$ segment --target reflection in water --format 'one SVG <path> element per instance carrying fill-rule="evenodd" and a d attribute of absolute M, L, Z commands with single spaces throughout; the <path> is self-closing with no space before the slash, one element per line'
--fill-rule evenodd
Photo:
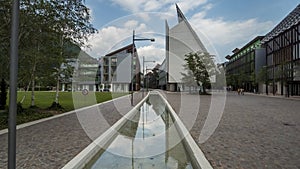
<path fill-rule="evenodd" d="M 159 95 L 151 94 L 147 101 L 139 108 L 139 112 L 132 119 L 127 121 L 119 131 L 119 133 L 106 149 L 101 151 L 90 163 L 86 168 L 100 169 L 149 169 L 154 168 L 158 169 L 162 168 L 179 169 L 189 169 L 193 168 L 191 162 L 183 145 L 179 140 L 180 140 L 179 136 L 173 123 L 173 120 L 170 114 Z"/>

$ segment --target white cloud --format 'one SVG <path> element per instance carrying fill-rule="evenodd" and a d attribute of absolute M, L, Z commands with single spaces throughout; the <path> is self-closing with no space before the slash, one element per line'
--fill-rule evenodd
<path fill-rule="evenodd" d="M 206 10 L 212 9 L 209 7 L 204 7 L 204 11 L 194 14 L 190 20 L 189 20 L 191 24 L 200 37 L 200 40 L 204 36 L 208 37 L 213 46 L 218 47 L 219 54 L 223 57 L 230 53 L 223 53 L 225 50 L 230 51 L 237 47 L 241 47 L 251 40 L 256 36 L 263 35 L 273 27 L 273 23 L 271 21 L 261 22 L 254 18 L 246 19 L 248 20 L 229 21 L 222 18 L 206 18 Z"/>
<path fill-rule="evenodd" d="M 145 69 L 146 67 L 146 66 L 151 69 L 157 64 L 161 64 L 162 62 L 165 58 L 165 49 L 163 48 L 157 48 L 159 47 L 152 45 L 150 45 L 148 46 L 139 47 L 137 50 L 137 52 L 138 52 L 141 64 L 141 68 L 142 67 L 143 61 L 143 56 L 144 56 L 146 61 L 155 61 L 155 63 L 149 62 L 145 63 Z"/>
<path fill-rule="evenodd" d="M 203 7 L 203 8 L 206 12 L 207 11 L 213 8 L 213 4 L 211 3 L 208 4 Z"/>
<path fill-rule="evenodd" d="M 154 11 L 158 9 L 159 7 L 160 9 L 161 4 L 157 1 L 146 1 L 143 8 L 144 8 L 145 11 Z"/>
<path fill-rule="evenodd" d="M 134 28 L 138 26 L 138 21 L 134 20 L 130 20 L 128 21 L 124 24 L 125 28 L 133 29 Z"/>
<path fill-rule="evenodd" d="M 115 26 L 111 26 L 105 27 L 97 31 L 99 31 L 99 32 L 93 36 L 89 38 L 88 44 L 90 44 L 91 48 L 86 51 L 93 57 L 99 58 L 100 57 L 108 53 L 113 49 L 120 47 L 122 47 L 131 43 L 132 34 L 132 30 L 134 29 L 138 32 L 147 32 L 147 26 L 143 23 L 139 23 L 138 21 L 132 20 L 127 21 L 122 27 Z M 124 44 L 124 41 L 128 41 L 128 43 Z"/>
<path fill-rule="evenodd" d="M 137 13 L 136 15 L 142 19 L 146 22 L 147 22 L 151 19 L 148 13 Z"/>
<path fill-rule="evenodd" d="M 214 54 L 218 54 L 211 50 L 216 47 L 220 58 L 224 59 L 224 56 L 231 53 L 225 53 L 237 47 L 241 47 L 244 45 L 256 36 L 263 35 L 273 27 L 273 23 L 269 21 L 262 22 L 255 18 L 250 18 L 246 20 L 241 20 L 233 21 L 222 18 L 209 18 L 207 15 L 207 11 L 213 8 L 214 4 L 208 2 L 208 0 L 187 0 L 178 2 L 174 0 L 142 0 L 138 1 L 134 0 L 111 0 L 117 5 L 121 6 L 124 9 L 136 13 L 133 18 L 122 18 L 125 22 L 118 21 L 121 25 L 108 26 L 99 30 L 99 33 L 89 40 L 92 47 L 92 51 L 87 51 L 94 57 L 99 57 L 105 55 L 114 47 L 125 39 L 127 39 L 129 45 L 132 34 L 132 30 L 135 29 L 137 33 L 143 36 L 143 33 L 148 32 L 156 32 L 152 31 L 158 26 L 153 26 L 154 18 L 152 14 L 143 12 L 144 11 L 149 11 L 164 12 L 164 17 L 173 16 L 174 18 L 177 16 L 174 3 L 177 3 L 184 14 L 197 9 L 201 8 L 200 12 L 194 14 L 191 18 L 187 18 L 209 51 Z M 141 47 L 143 44 L 139 43 L 138 48 L 139 56 L 144 56 L 149 59 L 153 58 L 161 63 L 165 55 L 164 46 L 164 36 L 156 37 L 156 41 L 153 45 Z M 169 27 L 173 27 L 172 23 Z M 146 26 L 148 25 L 152 25 L 152 27 Z M 161 24 L 164 24 L 163 19 Z M 168 19 L 168 20 L 170 24 L 170 19 Z"/>
<path fill-rule="evenodd" d="M 179 8 L 181 9 L 183 13 L 187 13 L 191 10 L 198 8 L 199 6 L 204 4 L 207 3 L 207 0 L 183 0 L 185 1 L 180 1 L 178 4 Z"/>
<path fill-rule="evenodd" d="M 120 6 L 124 9 L 133 12 L 133 13 L 150 11 L 155 12 L 165 12 L 169 13 L 170 12 L 174 13 L 174 8 L 175 10 L 174 4 L 177 3 L 181 9 L 185 12 L 189 12 L 189 11 L 194 9 L 207 2 L 207 0 L 138 0 L 140 1 L 132 0 L 110 0 L 115 4 Z"/>

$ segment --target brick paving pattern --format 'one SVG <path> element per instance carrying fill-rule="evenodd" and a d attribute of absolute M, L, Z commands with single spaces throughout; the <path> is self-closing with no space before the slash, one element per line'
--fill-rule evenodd
<path fill-rule="evenodd" d="M 292 100 L 270 97 L 264 97 L 256 95 L 238 95 L 234 93 L 227 93 L 226 105 L 220 122 L 214 134 L 205 142 L 201 144 L 198 142 L 201 130 L 205 121 L 212 101 L 211 96 L 204 96 L 185 94 L 164 92 L 164 94 L 186 126 L 189 126 L 191 134 L 198 144 L 214 168 L 276 168 L 285 168 L 292 169 L 300 168 L 299 158 L 300 160 L 300 116 L 299 112 L 300 108 L 300 100 Z M 101 105 L 97 108 L 93 108 L 76 113 L 57 118 L 18 130 L 17 135 L 17 168 L 28 168 L 32 169 L 37 168 L 60 168 L 63 166 L 81 151 L 95 139 L 131 109 L 129 97 Z M 7 164 L 7 133 L 0 135 L 0 168 L 6 168 Z M 196 118 L 187 116 L 193 111 L 200 109 Z M 135 105 L 141 98 L 141 94 L 139 97 L 135 96 Z M 99 119 L 99 110 L 104 117 Z M 193 119 L 195 123 L 188 123 Z M 105 122 L 108 125 L 100 125 Z M 200 98 L 200 103 L 196 101 Z"/>
<path fill-rule="evenodd" d="M 257 95 L 238 95 L 234 93 L 227 93 L 226 104 L 222 118 L 214 134 L 203 144 L 198 144 L 214 168 L 242 168 L 246 169 L 253 168 L 267 168 L 274 169 L 279 168 L 292 169 L 296 169 L 300 168 L 300 111 L 300 100 L 289 100 L 280 98 L 256 96 Z M 211 100 L 211 96 L 201 96 L 199 113 L 195 123 L 190 131 L 193 138 L 197 141 L 208 112 Z M 172 106 L 177 112 L 180 111 L 180 95 L 173 93 L 165 93 Z M 200 96 L 182 95 L 182 97 L 198 97 Z"/>

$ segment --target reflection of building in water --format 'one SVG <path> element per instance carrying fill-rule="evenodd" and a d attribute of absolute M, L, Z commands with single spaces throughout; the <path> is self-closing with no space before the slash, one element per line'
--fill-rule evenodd
<path fill-rule="evenodd" d="M 183 66 L 185 63 L 184 58 L 186 54 L 198 52 L 207 52 L 205 47 L 181 11 L 177 5 L 176 6 L 178 18 L 178 24 L 171 28 L 170 29 L 166 20 L 166 65 L 164 70 L 167 74 L 166 84 L 163 84 L 163 81 L 159 82 L 161 87 L 167 86 L 167 90 L 173 91 L 184 90 L 184 85 L 182 81 L 182 75 L 185 71 Z M 163 79 L 163 75 L 162 73 L 159 79 Z"/>
<path fill-rule="evenodd" d="M 193 168 L 191 162 L 178 134 L 172 118 L 162 101 L 159 95 L 151 95 L 149 99 L 139 108 L 140 112 L 132 119 L 127 121 L 125 125 L 119 130 L 119 133 L 106 149 L 100 156 L 93 165 L 92 168 L 98 168 L 105 167 L 109 168 L 122 169 L 126 168 L 130 169 L 137 168 L 142 168 L 146 169 L 151 168 L 163 168 L 186 169 Z"/>
<path fill-rule="evenodd" d="M 159 95 L 153 95 L 149 98 L 148 103 L 148 105 L 146 105 L 146 112 L 142 113 L 147 115 L 150 111 L 154 111 L 152 112 L 156 114 L 155 118 L 157 119 L 161 119 L 164 124 L 164 130 L 159 131 L 165 136 L 164 143 L 165 141 L 165 155 L 164 159 L 165 161 L 165 165 L 169 167 L 170 168 L 192 168 L 191 163 L 189 166 L 187 161 L 191 161 L 186 153 L 184 145 L 181 142 L 181 138 L 178 133 L 177 129 L 174 124 L 173 118 L 172 118 L 167 106 L 162 100 Z M 148 122 L 154 119 L 149 118 L 151 119 L 147 119 L 147 123 Z M 149 109 L 149 106 L 151 106 L 151 109 Z"/>

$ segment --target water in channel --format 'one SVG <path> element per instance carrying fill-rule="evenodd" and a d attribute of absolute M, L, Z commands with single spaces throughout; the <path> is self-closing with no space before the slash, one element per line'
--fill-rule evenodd
<path fill-rule="evenodd" d="M 142 105 L 139 109 L 139 112 L 131 119 L 126 122 L 121 128 L 118 133 L 105 149 L 102 149 L 91 161 L 85 168 L 98 169 L 192 169 L 193 167 L 190 159 L 177 132 L 173 119 L 159 95 L 155 94 L 151 94 L 147 100 Z"/>

